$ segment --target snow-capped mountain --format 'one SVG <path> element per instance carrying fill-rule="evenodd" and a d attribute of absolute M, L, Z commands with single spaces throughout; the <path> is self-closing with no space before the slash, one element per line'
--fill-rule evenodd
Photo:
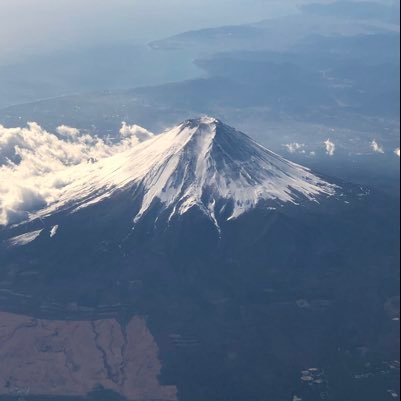
<path fill-rule="evenodd" d="M 327 181 L 310 170 L 290 162 L 264 148 L 245 135 L 210 117 L 185 122 L 173 129 L 105 157 L 78 164 L 44 178 L 59 182 L 59 191 L 44 197 L 47 205 L 30 216 L 30 221 L 0 228 L 0 300 L 4 311 L 28 314 L 47 321 L 69 320 L 67 326 L 81 337 L 73 322 L 90 321 L 88 336 L 100 352 L 95 372 L 96 384 L 101 371 L 110 378 L 104 388 L 122 391 L 120 351 L 115 345 L 128 338 L 128 325 L 122 332 L 102 323 L 106 319 L 116 319 L 122 326 L 134 316 L 144 316 L 159 348 L 163 369 L 159 381 L 164 385 L 178 387 L 180 400 L 288 400 L 293 388 L 305 401 L 319 398 L 321 383 L 317 384 L 317 394 L 310 386 L 300 387 L 304 371 L 313 376 L 328 371 L 327 383 L 336 382 L 338 364 L 349 363 L 358 369 L 350 373 L 350 381 L 368 361 L 359 349 L 361 343 L 388 362 L 399 357 L 388 354 L 388 345 L 398 349 L 399 332 L 393 319 L 398 319 L 396 284 L 399 278 L 399 207 L 397 199 L 371 191 L 368 197 L 357 185 Z M 35 360 L 48 357 L 48 371 L 57 371 L 60 352 L 66 348 L 59 334 L 46 326 L 44 337 L 34 341 Z M 29 320 L 27 336 L 37 336 L 40 320 Z M 113 342 L 113 357 L 105 356 L 110 332 Z M 9 340 L 2 353 L 17 349 L 14 340 Z M 73 375 L 81 374 L 74 364 L 67 363 Z M 379 322 L 374 336 L 370 335 L 372 321 Z M 151 395 L 139 399 L 165 399 Z M 148 365 L 148 359 L 139 358 L 140 363 Z M 291 374 L 283 376 L 283 366 Z M 350 361 L 351 350 L 357 359 Z M 115 399 L 107 394 L 105 400 Z"/>
<path fill-rule="evenodd" d="M 61 189 L 56 199 L 30 218 L 45 217 L 62 210 L 73 212 L 100 202 L 123 190 L 133 191 L 133 200 L 139 207 L 133 219 L 133 224 L 138 223 L 152 208 L 157 203 L 162 206 L 160 212 L 167 212 L 169 220 L 184 214 L 193 208 L 198 208 L 218 226 L 221 219 L 231 220 L 258 206 L 273 208 L 288 203 L 296 204 L 302 201 L 318 201 L 322 197 L 329 197 L 335 195 L 339 188 L 316 175 L 308 169 L 288 161 L 259 145 L 249 137 L 213 118 L 205 117 L 200 119 L 187 121 L 126 151 L 91 164 L 80 165 L 68 171 L 70 183 Z M 65 181 L 67 177 L 59 176 L 58 180 Z"/>

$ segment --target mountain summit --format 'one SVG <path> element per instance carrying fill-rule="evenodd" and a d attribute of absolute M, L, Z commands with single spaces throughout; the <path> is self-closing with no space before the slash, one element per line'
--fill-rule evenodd
<path fill-rule="evenodd" d="M 219 221 L 235 219 L 250 210 L 259 206 L 274 208 L 287 203 L 297 204 L 303 201 L 317 201 L 322 197 L 329 197 L 335 194 L 338 187 L 324 180 L 306 168 L 286 160 L 263 147 L 246 135 L 214 118 L 205 117 L 186 121 L 179 125 L 126 151 L 92 164 L 77 166 L 73 173 L 73 180 L 61 190 L 57 200 L 31 217 L 44 217 L 61 210 L 75 211 L 100 202 L 122 191 L 132 191 L 133 202 L 138 208 L 133 220 L 135 225 L 157 204 L 161 212 L 166 213 L 169 221 L 184 214 L 193 208 L 197 208 L 209 218 L 219 227 Z"/>

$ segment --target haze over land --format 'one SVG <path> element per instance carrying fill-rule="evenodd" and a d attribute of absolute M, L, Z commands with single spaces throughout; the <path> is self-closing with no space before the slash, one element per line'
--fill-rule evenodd
<path fill-rule="evenodd" d="M 54 0 L 2 0 L 0 7 L 0 15 L 5 17 L 0 28 L 0 61 L 7 62 L 8 56 L 24 57 L 36 52 L 43 53 L 50 50 L 58 50 L 68 47 L 83 47 L 117 43 L 135 43 L 153 40 L 188 30 L 205 28 L 213 26 L 246 23 L 296 11 L 297 0 L 191 0 L 170 0 L 166 1 L 152 0 L 117 0 L 113 1 L 101 0 Z"/>

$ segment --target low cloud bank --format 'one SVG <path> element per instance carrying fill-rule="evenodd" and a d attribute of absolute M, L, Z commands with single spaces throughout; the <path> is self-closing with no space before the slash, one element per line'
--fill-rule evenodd
<path fill-rule="evenodd" d="M 150 138 L 154 135 L 139 126 L 133 126 L 123 123 L 120 134 L 120 140 L 116 143 L 110 143 L 102 139 L 94 137 L 75 128 L 64 126 L 59 126 L 55 133 L 48 132 L 35 123 L 29 123 L 27 127 L 21 128 L 6 128 L 0 124 L 0 226 L 19 222 L 27 218 L 30 213 L 40 209 L 56 198 L 59 190 L 69 184 L 68 180 L 58 178 L 58 173 L 81 164 L 93 163 L 99 160 L 129 149 Z M 69 174 L 63 174 L 64 178 Z"/>

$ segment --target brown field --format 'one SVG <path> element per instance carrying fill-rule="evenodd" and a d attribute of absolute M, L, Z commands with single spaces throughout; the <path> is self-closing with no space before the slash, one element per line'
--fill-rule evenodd
<path fill-rule="evenodd" d="M 100 385 L 121 394 L 130 400 L 164 400 L 173 401 L 177 400 L 177 389 L 173 386 L 160 386 L 159 379 L 161 364 L 158 357 L 158 348 L 142 317 L 134 317 L 124 329 L 115 319 L 92 321 L 60 321 L 40 320 L 21 315 L 0 312 L 0 395 L 15 394 L 66 396 L 84 396 Z"/>

